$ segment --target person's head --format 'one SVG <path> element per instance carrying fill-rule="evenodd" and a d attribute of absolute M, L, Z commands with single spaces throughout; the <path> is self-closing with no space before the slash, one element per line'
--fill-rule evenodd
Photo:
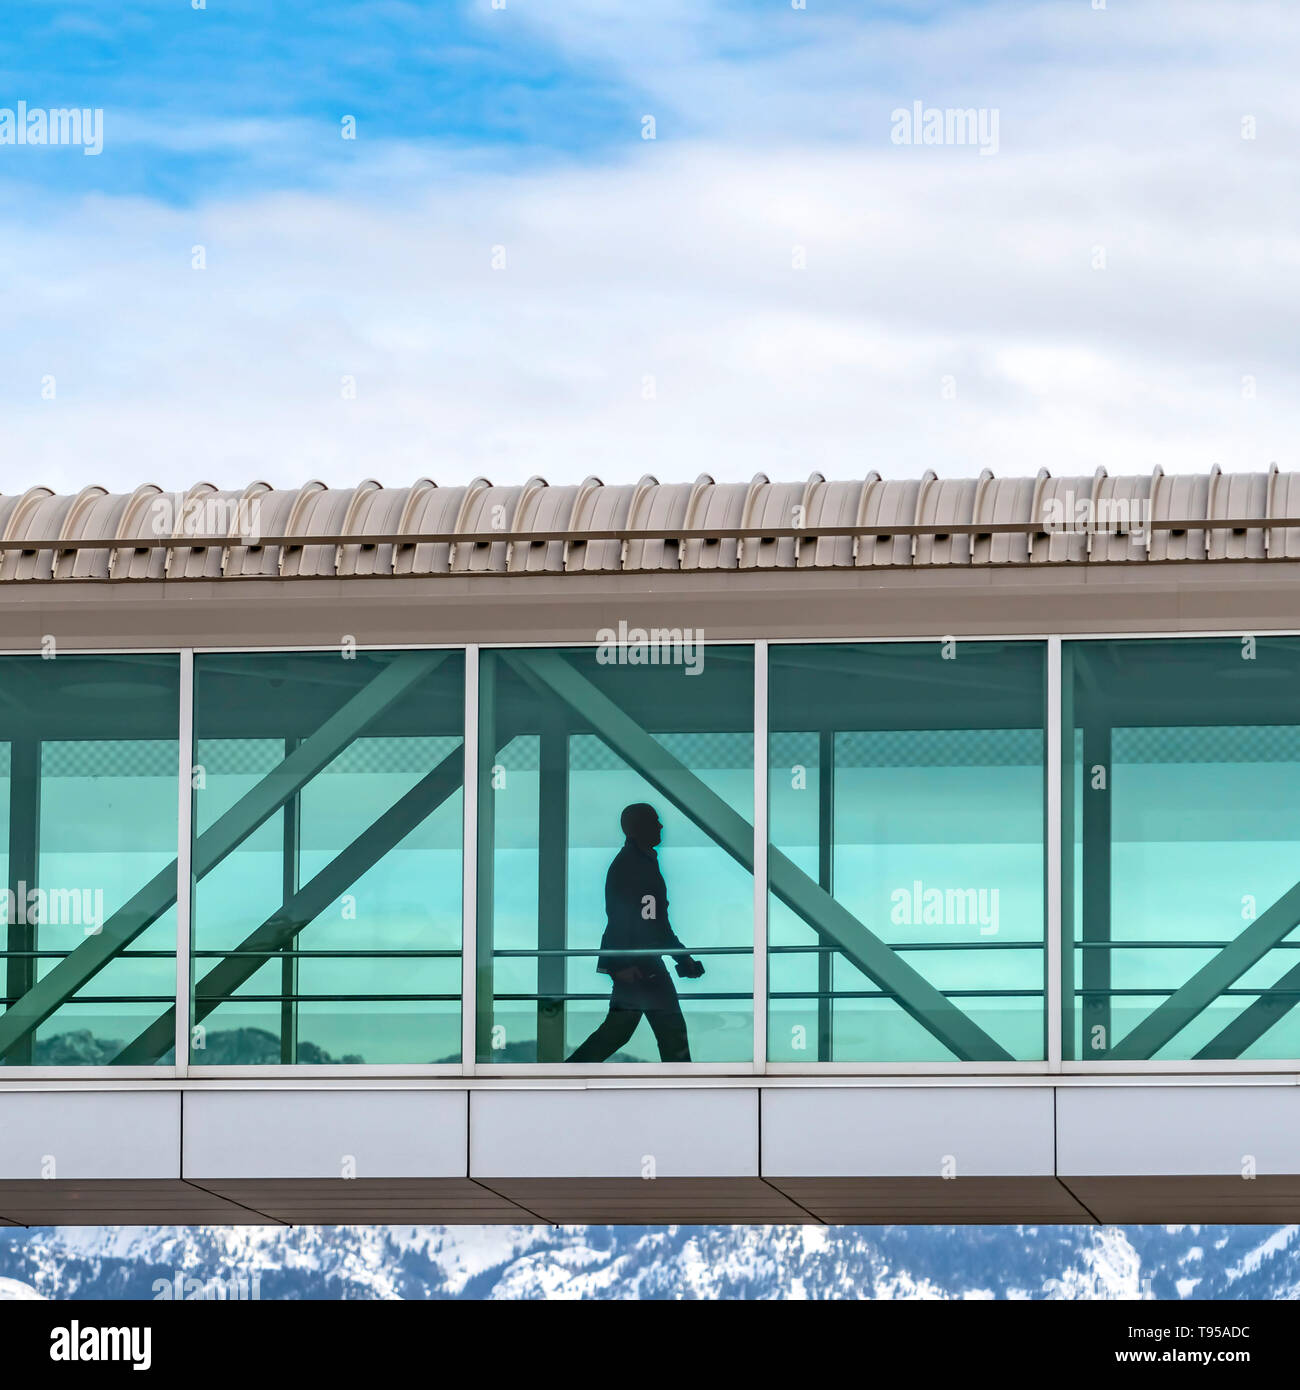
<path fill-rule="evenodd" d="M 626 837 L 645 850 L 652 849 L 662 841 L 662 825 L 654 808 L 647 803 L 635 803 L 626 807 L 621 814 L 620 822 L 621 828 Z"/>

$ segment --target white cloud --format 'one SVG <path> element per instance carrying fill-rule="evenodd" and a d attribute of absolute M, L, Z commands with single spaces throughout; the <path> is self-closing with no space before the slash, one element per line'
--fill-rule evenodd
<path fill-rule="evenodd" d="M 1300 199 L 1294 169 L 1296 16 L 1274 4 L 1182 5 L 1173 31 L 1167 6 L 1136 4 L 975 8 L 925 29 L 826 23 L 819 38 L 730 64 L 716 57 L 720 20 L 694 3 L 667 17 L 589 4 L 545 9 L 566 42 L 657 94 L 669 116 L 654 143 L 630 133 L 626 155 L 604 164 L 514 171 L 404 145 L 377 147 L 369 161 L 394 176 L 387 196 L 375 177 L 325 193 L 250 196 L 182 211 L 138 200 L 93 199 L 33 220 L 0 210 L 0 260 L 14 266 L 0 351 L 0 403 L 7 419 L 7 492 L 40 480 L 53 486 L 273 482 L 468 478 L 694 476 L 909 474 L 1150 469 L 1300 467 L 1295 323 L 1300 312 Z M 945 100 L 998 102 L 1003 152 L 891 146 L 887 110 L 899 100 Z M 846 139 L 844 111 L 878 123 Z M 1239 116 L 1253 111 L 1259 139 L 1240 139 Z M 672 128 L 706 126 L 714 137 L 675 138 Z M 206 246 L 208 270 L 189 269 L 194 243 Z M 56 377 L 57 400 L 39 399 L 45 375 Z M 341 399 L 342 377 L 356 377 L 357 399 Z M 491 269 L 492 246 L 505 246 L 507 268 Z M 736 47 L 759 47 L 750 20 Z"/>

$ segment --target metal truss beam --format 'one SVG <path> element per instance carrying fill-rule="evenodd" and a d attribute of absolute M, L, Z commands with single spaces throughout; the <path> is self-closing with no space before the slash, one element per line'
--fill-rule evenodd
<path fill-rule="evenodd" d="M 193 858 L 194 879 L 202 877 L 251 835 L 385 711 L 442 663 L 447 652 L 402 652 L 315 731 L 195 840 Z M 0 1056 L 59 1009 L 139 935 L 175 904 L 177 895 L 177 865 L 175 859 L 105 921 L 100 933 L 89 937 L 29 989 L 0 1018 Z"/>
<path fill-rule="evenodd" d="M 1110 1050 L 1112 1060 L 1148 1060 L 1279 943 L 1300 923 L 1300 882 L 1282 896 Z M 1198 1056 L 1236 1056 L 1251 1039 L 1250 1033 L 1258 1027 L 1257 1037 L 1263 1034 L 1260 1025 L 1266 1016 L 1261 999 L 1214 1039 Z M 1236 1046 L 1238 1050 L 1231 1053 L 1210 1052 L 1208 1048 Z M 1275 1007 L 1270 1008 L 1272 1025 L 1278 1015 Z M 1248 1027 L 1242 1023 L 1248 1015 L 1252 1019 Z"/>
<path fill-rule="evenodd" d="M 456 748 L 302 887 L 287 897 L 280 908 L 239 944 L 235 951 L 209 970 L 197 984 L 191 1019 L 196 1023 L 223 1002 L 279 952 L 293 946 L 300 932 L 463 785 L 464 748 Z M 115 1065 L 145 1065 L 155 1063 L 173 1043 L 174 1007 L 147 1027 L 112 1060 Z"/>
<path fill-rule="evenodd" d="M 1289 969 L 1268 991 L 1263 993 L 1195 1054 L 1197 1060 L 1240 1058 L 1248 1048 L 1261 1038 L 1300 1002 L 1300 964 Z"/>
<path fill-rule="evenodd" d="M 753 869 L 753 826 L 656 741 L 653 736 L 621 709 L 558 653 L 539 651 L 505 652 L 505 659 L 532 684 L 538 680 L 572 707 L 616 753 L 748 871 Z M 856 968 L 872 980 L 960 1060 L 1013 1061 L 1008 1052 L 779 850 L 769 849 L 769 883 L 772 892 L 815 930 L 829 938 Z"/>

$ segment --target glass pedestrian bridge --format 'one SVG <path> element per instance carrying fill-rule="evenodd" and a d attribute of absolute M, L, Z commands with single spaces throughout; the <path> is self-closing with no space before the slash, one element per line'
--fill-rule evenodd
<path fill-rule="evenodd" d="M 1078 1221 L 1291 1219 L 1300 1206 L 1300 638 L 1300 493 L 1276 473 L 1241 477 L 828 484 L 549 489 L 545 487 L 221 493 L 0 500 L 0 855 L 4 876 L 0 1042 L 0 1221 Z M 1132 502 L 1124 524 L 1056 507 L 1066 494 Z M 197 532 L 185 509 L 224 500 L 240 530 Z M 171 530 L 144 529 L 159 496 L 175 508 Z"/>

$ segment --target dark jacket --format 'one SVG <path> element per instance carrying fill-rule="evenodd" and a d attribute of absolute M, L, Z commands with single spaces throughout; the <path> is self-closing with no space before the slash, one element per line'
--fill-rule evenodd
<path fill-rule="evenodd" d="M 684 947 L 670 926 L 665 883 L 654 850 L 642 850 L 629 838 L 613 860 L 607 874 L 605 890 L 607 922 L 602 938 L 597 970 L 610 976 L 635 964 L 648 976 L 667 975 L 662 956 L 621 956 L 622 950 L 657 949 L 673 954 L 679 962 L 688 958 Z"/>

